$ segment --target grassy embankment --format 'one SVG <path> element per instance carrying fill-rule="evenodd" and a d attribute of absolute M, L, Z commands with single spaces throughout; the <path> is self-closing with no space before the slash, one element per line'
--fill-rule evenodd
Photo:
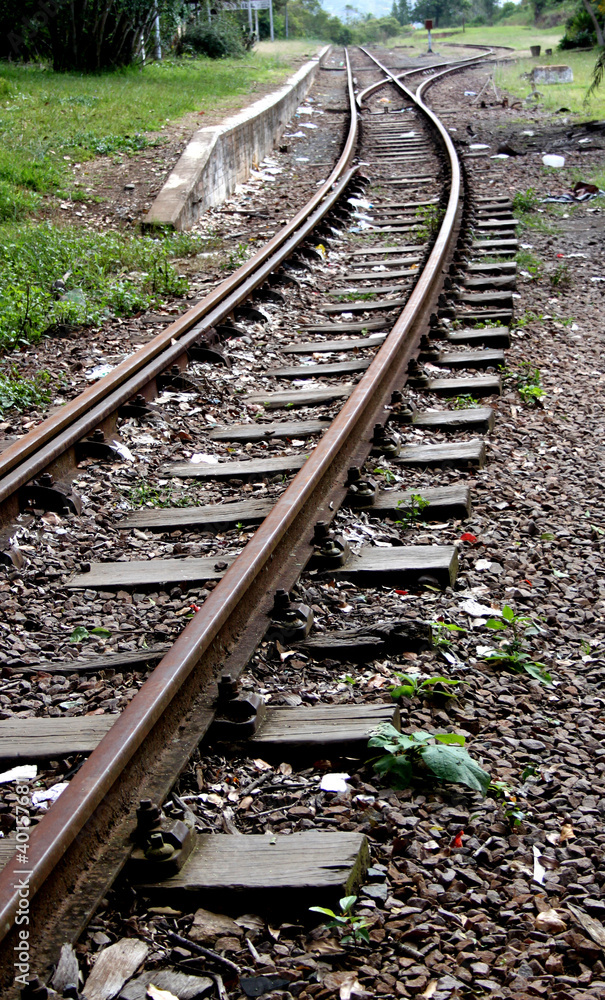
<path fill-rule="evenodd" d="M 215 120 L 247 104 L 257 93 L 278 86 L 318 46 L 308 40 L 259 46 L 259 50 L 239 60 L 171 59 L 139 69 L 95 76 L 55 74 L 45 66 L 0 65 L 0 352 L 36 341 L 48 326 L 57 322 L 98 322 L 111 315 L 128 315 L 186 291 L 186 283 L 179 275 L 178 261 L 208 249 L 208 241 L 187 234 L 143 236 L 131 231 L 98 232 L 87 222 L 65 225 L 56 222 L 58 200 L 98 200 L 93 189 L 76 186 L 74 165 L 104 154 L 118 160 L 143 154 L 152 145 L 161 150 L 166 123 L 191 112 L 204 111 Z M 68 297 L 58 295 L 51 285 L 64 277 Z"/>

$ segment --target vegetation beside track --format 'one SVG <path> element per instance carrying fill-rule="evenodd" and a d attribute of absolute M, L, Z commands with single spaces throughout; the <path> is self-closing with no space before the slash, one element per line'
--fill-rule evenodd
<path fill-rule="evenodd" d="M 172 58 L 143 67 L 96 75 L 58 74 L 41 65 L 3 64 L 0 70 L 0 350 L 6 351 L 35 341 L 55 323 L 97 323 L 114 315 L 123 316 L 157 305 L 164 299 L 187 292 L 182 259 L 219 247 L 219 240 L 161 233 L 155 237 L 96 231 L 88 220 L 61 225 L 58 201 L 99 201 L 95 188 L 82 185 L 78 165 L 101 155 L 112 157 L 117 165 L 126 158 L 144 155 L 149 146 L 162 147 L 167 123 L 192 112 L 220 118 L 254 99 L 254 94 L 279 85 L 305 57 L 313 55 L 318 46 L 308 40 L 281 43 L 273 49 L 266 45 L 240 59 Z"/>

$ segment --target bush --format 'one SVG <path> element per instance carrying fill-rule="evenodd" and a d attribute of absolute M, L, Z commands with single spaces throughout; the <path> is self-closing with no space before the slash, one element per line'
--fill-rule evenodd
<path fill-rule="evenodd" d="M 179 48 L 180 52 L 187 52 L 208 57 L 214 59 L 229 57 L 242 57 L 245 50 L 241 28 L 233 22 L 226 20 L 220 20 L 209 24 L 195 23 L 187 28 L 180 42 Z"/>
<path fill-rule="evenodd" d="M 566 21 L 566 31 L 558 46 L 560 50 L 591 47 L 596 45 L 596 36 L 593 23 L 588 13 L 583 7 L 579 7 L 575 13 Z"/>

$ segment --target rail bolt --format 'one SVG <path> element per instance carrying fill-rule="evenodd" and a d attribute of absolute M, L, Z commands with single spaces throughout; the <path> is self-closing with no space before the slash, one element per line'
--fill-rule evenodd
<path fill-rule="evenodd" d="M 372 480 L 362 478 L 359 468 L 355 467 L 351 467 L 348 472 L 346 486 L 348 487 L 346 501 L 347 506 L 357 508 L 369 507 L 374 505 L 378 492 L 377 484 Z"/>
<path fill-rule="evenodd" d="M 309 634 L 313 621 L 313 610 L 302 603 L 296 603 L 292 601 L 287 591 L 280 588 L 275 594 L 274 604 L 271 613 L 271 624 L 267 634 L 267 638 L 289 641 L 301 641 Z"/>
<path fill-rule="evenodd" d="M 407 373 L 408 375 L 408 385 L 415 387 L 424 387 L 428 385 L 429 381 L 429 376 L 417 360 L 411 359 L 408 365 Z"/>
<path fill-rule="evenodd" d="M 341 566 L 345 563 L 350 553 L 350 548 L 345 539 L 335 534 L 324 521 L 316 522 L 313 536 L 314 552 L 311 563 L 312 568 L 326 568 Z"/>
<path fill-rule="evenodd" d="M 151 830 L 160 825 L 163 817 L 162 809 L 150 799 L 146 798 L 141 800 L 136 812 L 137 818 L 137 833 L 146 835 Z"/>
<path fill-rule="evenodd" d="M 173 856 L 175 852 L 174 847 L 165 841 L 162 831 L 158 830 L 150 834 L 145 845 L 144 853 L 147 860 L 156 861 L 164 861 Z"/>
<path fill-rule="evenodd" d="M 399 454 L 401 447 L 401 438 L 395 433 L 388 433 L 383 424 L 377 423 L 374 428 L 372 454 L 379 454 L 391 457 L 395 457 Z"/>

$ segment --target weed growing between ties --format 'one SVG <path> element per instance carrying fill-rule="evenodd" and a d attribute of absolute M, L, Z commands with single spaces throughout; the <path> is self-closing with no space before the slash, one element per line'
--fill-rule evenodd
<path fill-rule="evenodd" d="M 485 794 L 490 783 L 490 775 L 475 762 L 464 748 L 466 740 L 464 735 L 455 733 L 435 734 L 419 731 L 406 736 L 388 722 L 379 726 L 371 736 L 368 746 L 382 748 L 386 753 L 373 761 L 374 770 L 393 787 L 401 789 L 409 787 L 415 779 L 422 780 L 432 776 L 440 780 L 462 784 Z"/>
<path fill-rule="evenodd" d="M 403 508 L 401 511 L 401 517 L 394 522 L 396 524 L 406 528 L 412 527 L 418 523 L 425 508 L 429 506 L 430 502 L 417 493 L 411 493 L 409 501 L 405 500 L 398 501 L 397 506 L 398 509 Z"/>
<path fill-rule="evenodd" d="M 50 387 L 51 375 L 47 370 L 40 371 L 32 378 L 21 377 L 16 366 L 11 366 L 7 372 L 0 372 L 0 415 L 4 415 L 8 410 L 14 409 L 21 411 L 34 407 L 44 408 L 50 403 L 52 396 L 52 391 Z"/>
<path fill-rule="evenodd" d="M 180 507 L 194 506 L 197 502 L 196 497 L 185 494 L 180 490 L 175 492 L 175 486 L 171 483 L 166 483 L 163 492 L 141 480 L 137 485 L 132 487 L 126 494 L 126 498 L 131 505 L 136 508 L 145 507 L 159 508 Z"/>
<path fill-rule="evenodd" d="M 500 370 L 503 378 L 513 382 L 523 401 L 528 404 L 533 403 L 538 404 L 546 394 L 544 389 L 541 384 L 541 375 L 539 369 L 529 362 L 524 361 L 520 363 L 521 366 L 519 370 L 515 370 L 504 368 Z"/>
<path fill-rule="evenodd" d="M 506 638 L 500 643 L 499 648 L 488 653 L 484 658 L 488 662 L 507 667 L 514 672 L 520 673 L 524 672 L 546 685 L 552 685 L 552 679 L 544 664 L 534 660 L 526 644 L 526 638 L 539 634 L 542 630 L 533 618 L 516 614 L 510 606 L 506 605 L 502 608 L 502 618 L 491 618 L 486 621 L 486 627 L 494 632 L 506 632 Z"/>
<path fill-rule="evenodd" d="M 391 695 L 394 700 L 404 697 L 412 699 L 416 697 L 431 700 L 437 698 L 455 699 L 457 695 L 456 687 L 462 682 L 442 676 L 432 676 L 422 680 L 417 676 L 394 671 L 394 675 L 405 683 L 395 684 L 390 687 Z"/>
<path fill-rule="evenodd" d="M 22 227 L 8 226 L 0 227 L 0 350 L 38 341 L 45 331 L 56 324 L 92 325 L 114 316 L 127 316 L 159 304 L 165 297 L 185 294 L 188 288 L 186 277 L 175 268 L 175 262 L 209 249 L 212 240 L 184 233 L 134 237 L 114 232 L 100 234 L 93 231 L 68 227 L 62 228 L 47 223 Z"/>
<path fill-rule="evenodd" d="M 416 214 L 420 228 L 417 230 L 416 237 L 424 242 L 429 240 L 435 238 L 440 228 L 444 213 L 444 211 L 439 205 L 428 205 L 417 209 Z"/>
<path fill-rule="evenodd" d="M 355 945 L 362 943 L 369 944 L 370 940 L 368 930 L 369 924 L 365 918 L 355 915 L 351 912 L 358 898 L 355 894 L 339 899 L 340 914 L 336 914 L 333 910 L 319 906 L 310 907 L 309 911 L 319 913 L 329 917 L 330 921 L 325 924 L 326 928 L 336 930 L 339 935 L 341 944 L 351 944 Z"/>

